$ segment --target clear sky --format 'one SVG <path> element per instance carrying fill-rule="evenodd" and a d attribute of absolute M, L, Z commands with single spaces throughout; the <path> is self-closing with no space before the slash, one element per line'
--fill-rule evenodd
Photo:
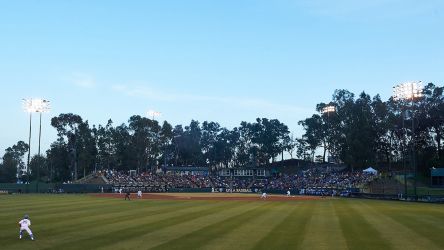
<path fill-rule="evenodd" d="M 347 0 L 298 0 L 252 1 L 245 0 L 203 1 L 133 1 L 94 0 L 10 1 L 0 1 L 0 100 L 1 113 L 0 132 L 0 155 L 4 154 L 4 149 L 20 140 L 27 141 L 29 121 L 21 106 L 22 98 L 40 97 L 51 101 L 52 112 L 43 116 L 42 148 L 44 152 L 56 138 L 56 130 L 50 126 L 50 118 L 61 113 L 77 113 L 92 124 L 105 124 L 110 117 L 116 124 L 125 123 L 132 114 L 145 115 L 150 108 L 163 113 L 157 120 L 166 120 L 173 124 L 188 124 L 193 119 L 201 121 L 216 121 L 228 128 L 238 126 L 241 121 L 253 122 L 256 117 L 276 118 L 288 125 L 295 136 L 300 137 L 303 131 L 297 122 L 314 113 L 316 103 L 330 101 L 334 89 L 347 89 L 357 94 L 363 90 L 373 96 L 379 92 L 383 100 L 388 99 L 395 84 L 410 80 L 421 80 L 442 86 L 444 78 L 444 1 L 380 0 L 363 1 Z M 36 153 L 38 136 L 38 118 L 33 116 L 32 152 Z"/>

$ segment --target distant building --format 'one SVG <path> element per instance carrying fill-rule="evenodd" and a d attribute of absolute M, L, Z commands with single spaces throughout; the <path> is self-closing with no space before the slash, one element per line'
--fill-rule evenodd
<path fill-rule="evenodd" d="M 444 168 L 435 168 L 431 169 L 431 186 L 434 187 L 444 187 Z"/>
<path fill-rule="evenodd" d="M 266 168 L 236 168 L 232 169 L 222 169 L 218 171 L 218 175 L 221 176 L 226 177 L 230 176 L 241 177 L 254 177 L 252 176 L 261 177 L 266 177 L 270 176 L 270 171 L 265 169 Z"/>

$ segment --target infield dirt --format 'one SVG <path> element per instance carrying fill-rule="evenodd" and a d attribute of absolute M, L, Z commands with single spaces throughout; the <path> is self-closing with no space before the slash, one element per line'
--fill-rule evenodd
<path fill-rule="evenodd" d="M 257 201 L 261 200 L 260 195 L 256 194 L 243 194 L 221 193 L 144 193 L 141 199 L 164 200 L 206 200 L 229 201 Z M 262 200 L 271 201 L 292 201 L 313 200 L 330 199 L 326 197 L 312 196 L 290 196 L 290 197 L 283 195 L 268 195 L 268 197 Z M 102 193 L 93 195 L 97 197 L 118 198 L 124 199 L 124 194 L 115 194 L 107 193 L 103 194 Z M 137 199 L 137 195 L 133 192 L 130 197 L 133 199 Z"/>

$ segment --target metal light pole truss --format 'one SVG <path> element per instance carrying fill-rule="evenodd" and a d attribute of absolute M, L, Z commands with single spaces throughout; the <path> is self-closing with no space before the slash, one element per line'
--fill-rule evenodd
<path fill-rule="evenodd" d="M 321 110 L 321 114 L 327 114 L 327 123 L 329 123 L 329 117 L 330 113 L 332 113 L 336 112 L 336 107 L 333 105 L 327 105 L 329 106 L 326 106 Z M 330 146 L 332 145 L 328 144 L 327 149 L 328 149 L 327 152 L 328 152 L 327 157 L 327 162 L 329 162 L 329 155 L 331 155 L 331 151 Z"/>
<path fill-rule="evenodd" d="M 29 179 L 29 171 L 30 155 L 31 143 L 32 121 L 32 113 L 39 113 L 39 133 L 38 152 L 38 156 L 40 156 L 41 134 L 41 123 L 42 113 L 46 113 L 50 111 L 50 103 L 48 100 L 36 98 L 31 98 L 27 99 L 23 99 L 23 108 L 30 116 L 29 123 L 30 121 L 29 130 L 29 138 L 28 143 L 29 149 L 28 148 L 27 170 L 27 174 Z M 37 170 L 38 179 L 39 181 L 39 171 L 41 166 L 39 166 Z"/>
<path fill-rule="evenodd" d="M 414 192 L 415 200 L 417 197 L 417 166 L 415 156 L 416 158 L 415 145 L 415 134 L 414 111 L 414 101 L 419 98 L 423 96 L 423 86 L 422 81 L 410 81 L 403 83 L 399 84 L 393 87 L 393 96 L 394 100 L 399 101 L 410 101 L 412 128 L 412 147 L 411 151 L 412 151 L 411 163 L 414 170 Z M 406 176 L 406 173 L 403 174 Z"/>
<path fill-rule="evenodd" d="M 147 113 L 150 118 L 151 116 L 152 120 L 156 119 L 154 118 L 157 117 L 161 116 L 162 113 L 157 111 L 151 110 L 150 109 Z"/>

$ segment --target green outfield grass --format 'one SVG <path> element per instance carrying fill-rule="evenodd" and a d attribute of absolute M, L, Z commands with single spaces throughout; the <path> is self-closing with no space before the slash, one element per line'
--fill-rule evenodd
<path fill-rule="evenodd" d="M 191 249 L 378 249 L 444 249 L 444 205 L 378 201 L 353 199 L 325 199 L 321 200 L 276 202 L 264 201 L 251 202 L 239 201 L 173 201 L 133 200 L 129 202 L 122 199 L 93 197 L 88 195 L 2 195 L 0 199 L 0 249 Z M 17 223 L 25 213 L 29 213 L 36 240 L 31 242 L 26 234 L 25 239 L 19 240 Z"/>

